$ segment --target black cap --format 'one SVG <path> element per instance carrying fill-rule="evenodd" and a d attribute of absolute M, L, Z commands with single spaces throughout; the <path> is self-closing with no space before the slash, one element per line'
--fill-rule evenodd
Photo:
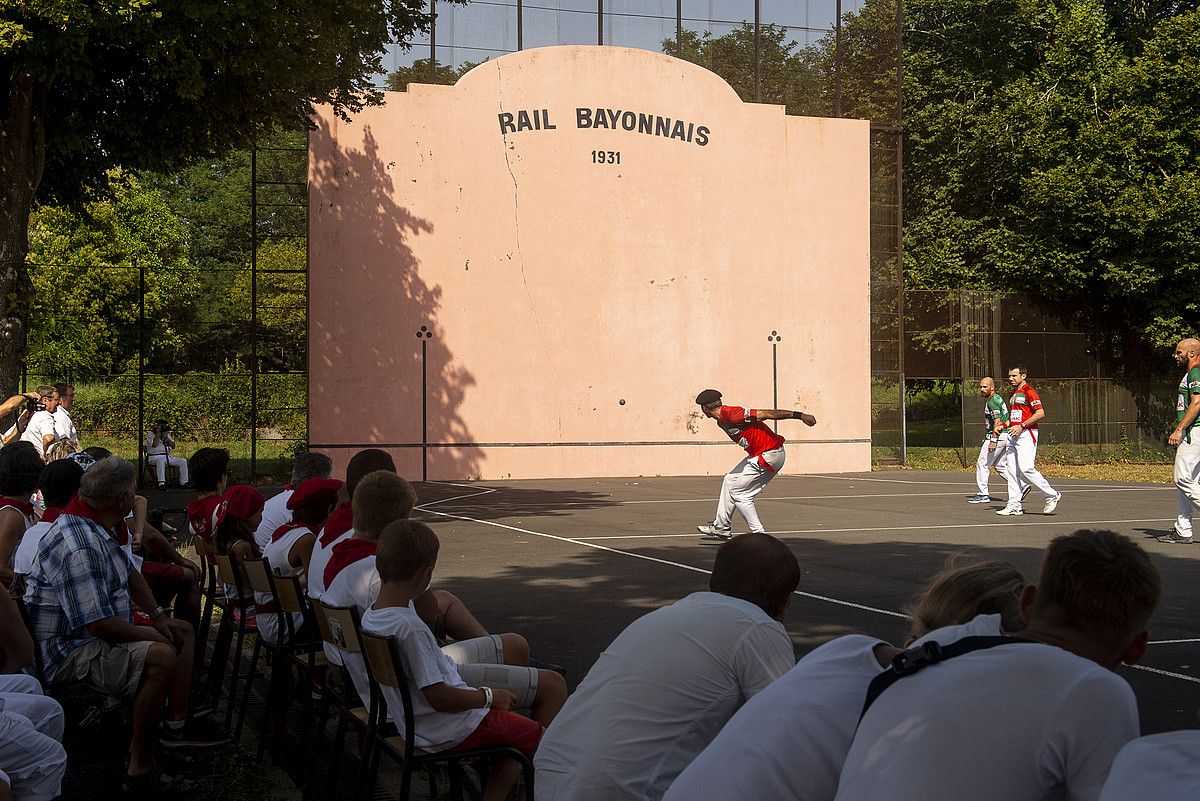
<path fill-rule="evenodd" d="M 697 395 L 695 402 L 703 407 L 711 406 L 717 404 L 721 401 L 721 394 L 718 390 L 712 389 L 706 389 Z"/>

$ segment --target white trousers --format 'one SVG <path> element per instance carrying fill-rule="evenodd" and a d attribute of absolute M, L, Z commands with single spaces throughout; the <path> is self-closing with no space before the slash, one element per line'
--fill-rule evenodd
<path fill-rule="evenodd" d="M 1023 430 L 1018 434 L 1011 438 L 1009 444 L 1007 479 L 1008 483 L 1008 506 L 1021 509 L 1021 483 L 1031 484 L 1048 498 L 1059 495 L 1035 467 L 1038 433 L 1033 430 Z"/>
<path fill-rule="evenodd" d="M 0 674 L 0 711 L 12 712 L 27 718 L 39 732 L 61 742 L 65 727 L 64 713 L 62 707 L 55 699 L 45 696 L 39 682 L 33 677 L 26 674 L 16 673 L 14 674 Z"/>
<path fill-rule="evenodd" d="M 999 475 L 1006 480 L 1008 444 L 1009 437 L 1007 433 L 1000 435 L 994 449 L 989 448 L 990 441 L 985 439 L 982 444 L 976 464 L 976 477 L 978 490 L 981 495 L 990 495 L 988 485 L 990 470 L 994 467 Z"/>
<path fill-rule="evenodd" d="M 66 752 L 58 741 L 38 731 L 29 719 L 15 712 L 0 711 L 0 771 L 5 777 L 17 801 L 50 801 L 61 794 L 61 784 L 67 762 Z"/>
<path fill-rule="evenodd" d="M 178 469 L 180 485 L 187 484 L 189 480 L 187 459 L 172 455 L 156 454 L 147 456 L 147 462 L 155 467 L 157 475 L 157 481 L 161 485 L 166 483 L 166 467 L 169 465 Z"/>
<path fill-rule="evenodd" d="M 1180 536 L 1192 536 L 1193 532 L 1192 520 L 1200 514 L 1200 431 L 1193 431 L 1192 442 L 1181 441 L 1177 448 L 1174 466 L 1174 477 L 1178 492 L 1178 514 L 1175 529 Z"/>
<path fill-rule="evenodd" d="M 764 532 L 755 507 L 754 498 L 774 477 L 783 466 L 786 458 L 784 447 L 760 454 L 772 470 L 762 466 L 758 457 L 747 456 L 724 477 L 715 520 L 714 527 L 725 530 L 730 530 L 732 516 L 735 510 L 741 514 L 751 532 Z"/>

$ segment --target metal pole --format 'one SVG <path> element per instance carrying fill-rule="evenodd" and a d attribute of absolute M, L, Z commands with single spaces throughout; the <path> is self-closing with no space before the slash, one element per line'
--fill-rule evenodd
<path fill-rule="evenodd" d="M 250 342 L 251 346 L 250 365 L 250 444 L 251 448 L 250 467 L 250 478 L 257 476 L 257 443 L 258 421 L 257 413 L 258 357 L 257 273 L 257 141 L 256 136 L 252 139 L 251 160 L 251 301 Z"/>
<path fill-rule="evenodd" d="M 604 45 L 603 28 L 603 0 L 597 0 L 598 16 L 598 45 Z"/>
<path fill-rule="evenodd" d="M 520 51 L 523 49 L 523 0 L 517 0 L 516 4 L 517 24 L 517 50 Z"/>
<path fill-rule="evenodd" d="M 428 455 L 427 404 L 427 341 L 434 335 L 426 325 L 422 325 L 416 333 L 417 338 L 421 341 L 421 406 L 422 428 L 422 481 L 427 481 Z"/>
<path fill-rule="evenodd" d="M 767 339 L 772 343 L 773 394 L 773 409 L 779 409 L 778 394 L 777 359 L 777 343 L 781 341 L 781 337 L 777 331 L 773 330 Z M 773 421 L 774 430 L 778 432 L 778 421 Z"/>
<path fill-rule="evenodd" d="M 676 42 L 679 53 L 679 57 L 683 59 L 682 42 L 682 0 L 677 0 L 676 5 Z"/>
<path fill-rule="evenodd" d="M 436 50 L 436 0 L 431 0 L 430 4 L 431 8 L 430 41 L 430 83 L 436 83 L 436 67 L 437 63 Z"/>
<path fill-rule="evenodd" d="M 754 96 L 755 102 L 761 102 L 761 64 L 760 41 L 760 0 L 755 0 L 754 7 Z"/>
<path fill-rule="evenodd" d="M 903 65 L 903 0 L 897 0 L 897 71 L 896 75 L 897 109 L 896 178 L 897 182 L 897 224 L 896 228 L 897 244 L 898 313 L 899 356 L 898 361 L 900 388 L 900 462 L 902 466 L 907 464 L 907 447 L 904 345 L 904 278 L 903 255 L 903 103 L 902 95 Z"/>
<path fill-rule="evenodd" d="M 144 442 L 145 398 L 145 306 L 144 302 L 145 294 L 145 267 L 142 263 L 138 268 L 139 274 L 138 329 L 138 429 L 136 434 L 138 443 L 138 482 L 140 485 L 145 469 Z"/>
<path fill-rule="evenodd" d="M 842 22 L 842 5 L 841 0 L 837 0 L 836 4 L 834 65 L 835 69 L 835 92 L 834 117 L 842 117 L 842 91 L 841 68 L 841 44 Z"/>

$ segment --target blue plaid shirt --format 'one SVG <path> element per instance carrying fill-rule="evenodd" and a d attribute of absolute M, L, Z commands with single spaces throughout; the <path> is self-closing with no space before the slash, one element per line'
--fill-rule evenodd
<path fill-rule="evenodd" d="M 110 617 L 117 617 L 132 622 L 134 609 L 128 586 L 131 564 L 123 549 L 99 523 L 85 517 L 61 514 L 39 544 L 32 571 L 28 574 L 25 598 L 34 638 L 41 652 L 43 676 L 46 681 L 52 681 L 70 653 L 96 638 L 86 630 L 89 624 Z"/>

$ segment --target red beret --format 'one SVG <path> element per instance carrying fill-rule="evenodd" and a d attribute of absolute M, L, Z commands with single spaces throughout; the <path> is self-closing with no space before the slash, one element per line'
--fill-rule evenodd
<path fill-rule="evenodd" d="M 323 501 L 335 504 L 339 490 L 343 487 L 343 481 L 330 478 L 310 478 L 304 480 L 297 485 L 285 506 L 290 510 L 313 503 Z"/>
<path fill-rule="evenodd" d="M 263 509 L 265 498 L 257 489 L 245 484 L 236 484 L 227 488 L 217 512 L 217 523 L 223 522 L 227 518 L 248 520 Z"/>

